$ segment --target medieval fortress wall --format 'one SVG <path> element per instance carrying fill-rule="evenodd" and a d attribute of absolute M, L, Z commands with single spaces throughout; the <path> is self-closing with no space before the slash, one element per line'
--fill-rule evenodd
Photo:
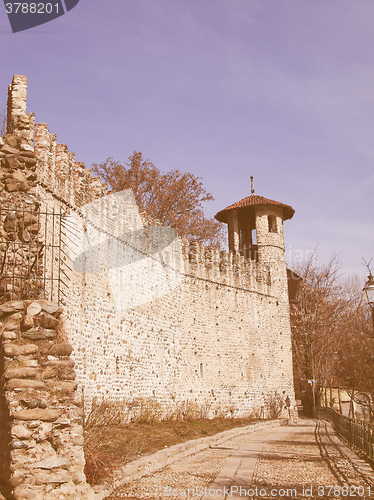
<path fill-rule="evenodd" d="M 13 158 L 12 174 L 3 160 L 0 198 L 4 204 L 19 202 L 38 203 L 43 210 L 63 210 L 63 235 L 61 243 L 62 252 L 45 263 L 52 268 L 60 258 L 64 275 L 64 294 L 61 298 L 65 330 L 72 345 L 78 384 L 86 405 L 95 397 L 126 399 L 151 398 L 169 409 L 189 402 L 205 409 L 208 415 L 232 410 L 239 416 L 266 407 L 274 393 L 289 397 L 294 403 L 289 315 L 282 221 L 276 207 L 258 215 L 259 224 L 267 224 L 267 214 L 275 215 L 280 233 L 268 235 L 258 262 L 177 238 L 173 232 L 161 226 L 147 226 L 139 214 L 131 193 L 107 194 L 107 189 L 63 144 L 58 144 L 56 135 L 50 133 L 46 124 L 34 124 L 34 115 L 26 113 L 27 79 L 16 75 L 9 89 L 8 104 L 8 132 L 19 138 L 28 155 L 29 163 L 16 164 L 20 157 L 10 151 L 0 155 Z M 47 239 L 57 238 L 56 230 L 42 234 Z M 4 288 L 5 296 L 13 290 Z"/>
<path fill-rule="evenodd" d="M 133 406 L 142 401 L 155 403 L 163 412 L 181 414 L 189 408 L 199 409 L 201 415 L 243 415 L 254 412 L 269 416 L 273 399 L 289 397 L 294 405 L 287 277 L 284 255 L 283 210 L 279 205 L 256 206 L 254 210 L 258 247 L 257 259 L 246 259 L 236 251 L 230 253 L 180 239 L 172 229 L 148 221 L 139 213 L 131 190 L 109 194 L 105 186 L 51 134 L 46 124 L 35 124 L 34 115 L 26 110 L 27 78 L 15 75 L 9 88 L 7 133 L 0 140 L 0 417 L 0 489 L 7 489 L 15 499 L 95 498 L 95 494 L 85 481 L 82 420 L 94 397 L 126 400 Z M 230 248 L 238 244 L 238 232 L 234 216 L 230 231 Z"/>

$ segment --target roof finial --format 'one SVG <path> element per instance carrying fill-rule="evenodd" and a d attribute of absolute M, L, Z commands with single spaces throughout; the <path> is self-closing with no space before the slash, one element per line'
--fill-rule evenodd
<path fill-rule="evenodd" d="M 254 195 L 255 193 L 254 189 L 253 176 L 250 176 L 251 182 L 251 195 Z"/>

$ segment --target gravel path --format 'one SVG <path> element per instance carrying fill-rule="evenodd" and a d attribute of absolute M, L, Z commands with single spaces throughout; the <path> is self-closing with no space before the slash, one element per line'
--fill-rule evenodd
<path fill-rule="evenodd" d="M 208 449 L 174 463 L 149 476 L 146 476 L 142 478 L 115 490 L 110 497 L 106 498 L 111 500 L 123 498 L 132 499 L 152 499 L 179 498 L 172 495 L 168 495 L 168 488 L 175 489 L 190 488 L 190 494 L 187 498 L 191 500 L 197 500 L 201 498 L 202 494 L 197 491 L 199 487 L 201 488 L 208 487 L 221 469 L 230 453 L 230 449 L 221 449 Z M 197 494 L 193 494 L 195 489 Z"/>
<path fill-rule="evenodd" d="M 364 499 L 374 498 L 374 481 L 361 472 L 355 463 L 344 453 L 349 451 L 337 438 L 330 440 L 332 431 L 324 422 L 317 422 L 314 426 L 314 432 L 311 432 L 311 425 L 306 426 L 304 432 L 299 432 L 290 435 L 283 440 L 268 444 L 261 454 L 257 462 L 253 479 L 254 484 L 268 491 L 274 489 L 283 494 L 283 490 L 288 491 L 288 498 L 292 498 L 291 491 L 298 493 L 293 498 L 345 499 L 349 498 Z M 265 494 L 262 498 L 268 499 L 275 497 Z M 287 498 L 287 493 L 283 497 Z"/>
<path fill-rule="evenodd" d="M 250 499 L 318 498 L 323 499 L 367 499 L 374 498 L 374 478 L 361 473 L 347 448 L 333 435 L 330 427 L 323 422 L 302 419 L 296 426 L 280 427 L 278 431 L 265 430 L 232 439 L 221 447 L 208 449 L 174 463 L 163 469 L 115 490 L 109 498 L 111 500 L 123 498 L 138 500 L 165 500 L 171 498 L 196 500 L 245 498 Z"/>

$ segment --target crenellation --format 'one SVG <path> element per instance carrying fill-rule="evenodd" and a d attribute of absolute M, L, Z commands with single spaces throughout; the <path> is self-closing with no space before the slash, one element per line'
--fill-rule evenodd
<path fill-rule="evenodd" d="M 14 124 L 13 131 L 14 135 L 20 139 L 21 141 L 26 143 L 31 146 L 33 145 L 34 133 L 35 117 L 33 113 L 23 115 L 19 115 L 14 118 Z"/>
<path fill-rule="evenodd" d="M 100 179 L 97 177 L 92 177 L 91 180 L 90 191 L 91 189 L 91 201 L 93 201 L 99 198 L 101 198 L 107 194 L 106 184 L 101 183 Z"/>
<path fill-rule="evenodd" d="M 48 165 L 48 156 L 50 148 L 50 135 L 47 123 L 35 123 L 34 142 L 34 150 L 35 154 L 43 164 Z M 45 170 L 43 173 L 44 174 L 48 173 Z"/>
<path fill-rule="evenodd" d="M 82 205 L 79 201 L 80 194 L 79 196 L 79 194 L 82 187 L 82 179 L 84 175 L 85 165 L 83 162 L 75 162 L 74 167 L 74 203 L 78 206 Z"/>
<path fill-rule="evenodd" d="M 215 281 L 219 278 L 220 274 L 219 263 L 219 249 L 208 245 L 205 249 L 205 259 L 206 275 L 208 279 Z"/>
<path fill-rule="evenodd" d="M 70 187 L 71 179 L 69 176 L 70 172 L 69 157 L 69 152 L 68 147 L 64 144 L 56 144 L 56 152 L 54 168 L 55 168 L 55 183 L 56 181 L 55 189 L 56 193 L 57 193 L 67 201 L 70 201 L 70 194 L 71 196 Z"/>
<path fill-rule="evenodd" d="M 8 88 L 7 115 L 7 133 L 13 134 L 14 130 L 15 122 L 18 117 L 22 115 L 26 115 L 27 105 L 27 77 L 19 75 L 14 75 L 11 83 Z"/>
<path fill-rule="evenodd" d="M 237 252 L 237 253 L 233 254 L 233 275 L 237 286 L 242 286 L 244 283 L 244 256 Z"/>
<path fill-rule="evenodd" d="M 220 251 L 220 270 L 221 274 L 225 276 L 229 276 L 232 274 L 233 262 L 233 253 L 231 252 L 224 251 Z"/>
<path fill-rule="evenodd" d="M 82 184 L 82 200 L 83 204 L 91 203 L 92 199 L 92 195 L 90 187 L 91 187 L 92 170 L 88 168 L 84 168 L 86 169 L 83 171 Z"/>
<path fill-rule="evenodd" d="M 189 270 L 189 249 L 190 241 L 186 238 L 182 238 L 180 239 L 182 255 L 184 263 L 184 269 L 186 274 L 188 274 Z"/>
<path fill-rule="evenodd" d="M 205 258 L 204 251 L 204 245 L 196 241 L 191 241 L 190 245 L 189 246 L 189 259 L 191 266 L 197 265 L 196 266 L 202 265 L 201 264 L 205 261 L 204 256 Z"/>
<path fill-rule="evenodd" d="M 89 189 L 91 176 L 91 171 L 84 166 L 86 165 L 82 162 L 75 162 L 75 184 L 76 188 L 74 193 L 74 197 L 75 203 L 78 207 L 86 204 L 91 201 L 91 193 Z"/>
<path fill-rule="evenodd" d="M 155 398 L 166 414 L 191 402 L 211 416 L 223 411 L 227 414 L 244 415 L 266 408 L 271 395 L 288 395 L 294 405 L 289 312 L 284 247 L 283 221 L 293 216 L 293 208 L 254 195 L 220 212 L 223 221 L 229 223 L 230 252 L 176 237 L 175 231 L 139 212 L 132 191 L 109 194 L 105 185 L 57 139 L 45 123 L 34 125 L 33 116 L 26 114 L 26 78 L 16 76 L 9 91 L 9 132 L 0 142 L 0 259 L 19 271 L 30 270 L 16 246 L 28 248 L 34 261 L 43 265 L 33 267 L 29 282 L 34 285 L 25 291 L 22 287 L 22 273 L 13 281 L 1 280 L 3 300 L 14 300 L 11 305 L 4 304 L 2 348 L 6 355 L 0 374 L 7 386 L 0 391 L 0 415 L 7 414 L 15 438 L 28 443 L 32 431 L 28 418 L 33 416 L 53 427 L 53 418 L 48 424 L 45 411 L 61 411 L 60 400 L 48 395 L 63 390 L 71 400 L 73 411 L 87 411 L 94 397 L 133 401 L 137 398 Z M 36 305 L 49 290 L 42 281 L 48 271 L 54 275 L 63 274 L 66 285 L 62 296 L 65 338 L 58 340 L 54 333 L 54 305 L 43 315 Z M 84 460 L 82 446 L 73 446 L 75 431 L 54 429 L 78 467 L 74 468 L 79 475 Z M 36 390 L 46 394 L 47 407 L 39 407 L 37 415 L 17 399 L 17 391 Z M 29 471 L 23 480 L 12 474 L 12 489 L 18 481 L 42 499 L 44 494 L 41 475 L 35 470 L 31 484 Z M 59 238 L 59 231 L 48 227 L 41 214 L 54 208 L 53 217 L 63 211 L 67 239 Z M 61 250 L 62 258 L 46 250 L 51 239 Z M 13 448 L 9 459 L 15 463 L 24 452 Z M 44 423 L 37 432 L 39 442 L 46 443 Z M 63 482 L 67 478 L 61 467 L 55 467 Z M 59 365 L 63 379 L 56 376 L 55 362 Z M 4 429 L 0 434 L 0 442 L 8 440 Z M 32 302 L 37 325 L 28 309 Z M 78 394 L 84 394 L 84 407 L 80 406 Z M 22 371 L 12 362 L 22 360 Z M 34 149 L 29 142 L 34 134 Z M 27 217 L 22 208 L 27 203 Z M 37 452 L 49 454 L 44 448 Z"/>
<path fill-rule="evenodd" d="M 75 153 L 73 152 L 69 152 L 68 155 L 68 174 L 67 178 L 68 182 L 68 194 L 66 194 L 66 199 L 69 203 L 74 204 L 75 184 Z"/>
<path fill-rule="evenodd" d="M 56 178 L 65 180 L 68 173 L 68 165 L 69 157 L 68 159 L 69 152 L 68 148 L 65 144 L 61 144 L 57 143 L 56 146 L 56 157 L 55 166 Z"/>
<path fill-rule="evenodd" d="M 35 156 L 38 160 L 38 172 L 39 178 L 49 186 L 54 187 L 55 185 L 55 171 L 54 167 L 55 161 L 55 148 L 57 139 L 55 134 L 50 134 L 48 126 L 46 123 L 38 123 L 35 125 L 34 144 L 34 150 Z"/>

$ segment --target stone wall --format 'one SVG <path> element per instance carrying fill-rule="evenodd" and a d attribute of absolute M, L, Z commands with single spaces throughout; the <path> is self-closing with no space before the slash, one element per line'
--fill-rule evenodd
<path fill-rule="evenodd" d="M 13 498 L 92 498 L 93 493 L 85 481 L 82 424 L 83 415 L 82 392 L 77 390 L 73 360 L 70 356 L 72 348 L 62 328 L 61 307 L 42 299 L 53 295 L 53 272 L 56 266 L 56 254 L 50 251 L 51 240 L 59 244 L 55 228 L 46 218 L 46 210 L 51 211 L 54 220 L 62 202 L 43 191 L 40 164 L 34 153 L 34 114 L 26 114 L 26 97 L 27 81 L 25 77 L 15 76 L 8 92 L 8 122 L 7 133 L 0 141 L 0 301 L 0 446 L 0 491 Z"/>
<path fill-rule="evenodd" d="M 0 138 L 0 195 L 1 199 L 0 214 L 0 248 L 1 254 L 0 269 L 0 302 L 23 296 L 37 297 L 41 287 L 40 277 L 43 273 L 43 267 L 44 241 L 40 239 L 41 220 L 39 208 L 40 204 L 30 192 L 37 186 L 36 159 L 34 155 L 33 148 L 24 138 L 13 134 L 6 134 L 4 138 Z M 21 123 L 25 125 L 25 120 Z"/>
<path fill-rule="evenodd" d="M 269 399 L 276 394 L 293 397 L 291 351 L 288 308 L 272 288 L 270 270 L 239 257 L 194 243 L 183 242 L 183 279 L 179 283 L 172 279 L 174 286 L 165 292 L 160 285 L 168 279 L 168 259 L 164 258 L 165 266 L 156 268 L 151 255 L 144 259 L 143 266 L 127 265 L 132 269 L 116 275 L 74 274 L 71 279 L 67 311 L 67 324 L 75 350 L 78 376 L 84 390 L 86 403 L 96 396 L 133 400 L 140 397 L 154 399 L 168 408 L 189 401 L 204 409 L 211 416 L 224 411 L 229 415 L 232 408 L 237 416 L 268 407 Z M 149 297 L 149 287 L 154 290 L 153 299 L 142 301 L 143 297 Z M 133 305 L 127 300 L 130 293 Z M 126 303 L 128 307 L 117 307 Z M 142 279 L 147 275 L 147 283 Z"/>
<path fill-rule="evenodd" d="M 70 255 L 69 292 L 64 300 L 67 336 L 74 347 L 77 375 L 88 404 L 93 397 L 125 398 L 131 400 L 141 397 L 155 399 L 168 409 L 188 400 L 205 409 L 211 415 L 226 408 L 239 414 L 266 409 L 272 396 L 289 397 L 294 403 L 289 315 L 283 233 L 266 235 L 260 262 L 245 260 L 240 256 L 180 240 L 160 226 L 144 224 L 130 195 L 125 193 L 122 201 L 107 193 L 107 189 L 64 145 L 58 144 L 56 135 L 50 133 L 46 124 L 34 124 L 34 116 L 26 113 L 26 78 L 17 76 L 10 85 L 8 112 L 10 137 L 15 137 L 19 151 L 34 139 L 34 151 L 25 157 L 36 159 L 35 169 L 25 175 L 29 190 L 22 191 L 23 181 L 14 180 L 13 172 L 22 174 L 22 161 L 13 171 L 6 157 L 2 164 L 1 175 L 5 175 L 1 196 L 5 200 L 17 192 L 43 207 L 62 208 L 67 215 L 66 230 L 78 246 Z M 17 161 L 25 155 L 11 151 Z M 267 214 L 263 214 L 263 226 L 267 225 Z M 16 191 L 9 191 L 9 186 L 17 185 Z M 47 240 L 52 234 L 43 234 Z"/>
<path fill-rule="evenodd" d="M 61 237 L 62 209 L 62 203 L 51 196 L 49 201 L 46 197 L 47 193 L 41 196 L 40 175 L 39 163 L 35 156 L 33 148 L 17 132 L 16 128 L 13 134 L 6 134 L 0 141 L 0 258 L 0 303 L 17 298 L 35 298 L 47 296 L 52 300 L 58 300 L 58 277 L 62 262 L 55 263 L 56 255 L 61 262 L 60 241 Z"/>
<path fill-rule="evenodd" d="M 65 335 L 60 317 L 63 308 L 44 300 L 32 301 L 28 300 L 8 302 L 0 306 L 0 331 L 1 335 L 0 358 L 1 396 L 0 400 L 1 432 L 0 436 L 1 464 L 1 483 L 6 493 L 11 494 L 15 499 L 94 498 L 91 489 L 85 482 L 83 444 L 83 413 L 81 395 L 76 391 L 77 385 L 75 379 L 74 362 L 70 357 L 72 347 Z"/>

